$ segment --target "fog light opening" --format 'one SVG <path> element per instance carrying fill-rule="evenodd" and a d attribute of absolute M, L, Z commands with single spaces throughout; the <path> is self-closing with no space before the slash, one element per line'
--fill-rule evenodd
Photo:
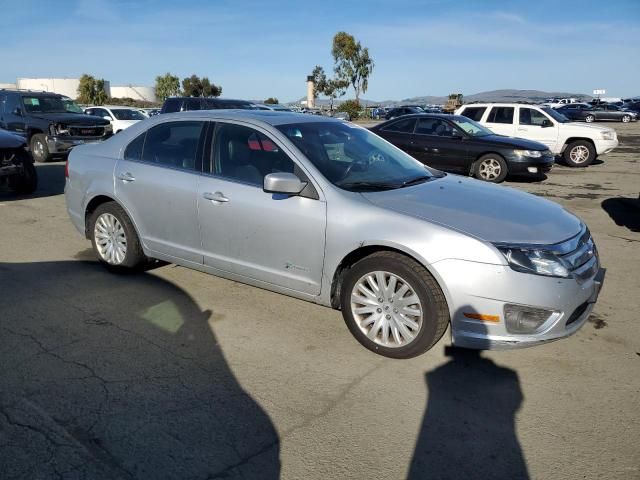
<path fill-rule="evenodd" d="M 526 334 L 536 333 L 551 317 L 559 317 L 560 313 L 550 310 L 521 305 L 511 304 L 504 305 L 504 313 L 506 329 L 509 333 Z"/>
<path fill-rule="evenodd" d="M 538 168 L 536 167 L 528 167 L 527 169 L 529 173 L 536 173 L 538 172 Z"/>

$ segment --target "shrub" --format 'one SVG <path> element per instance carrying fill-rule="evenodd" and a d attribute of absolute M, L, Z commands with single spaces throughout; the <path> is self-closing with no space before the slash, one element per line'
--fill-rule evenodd
<path fill-rule="evenodd" d="M 346 100 L 340 104 L 337 110 L 343 112 L 347 112 L 352 120 L 357 119 L 360 115 L 360 111 L 361 109 L 359 103 L 354 100 Z"/>

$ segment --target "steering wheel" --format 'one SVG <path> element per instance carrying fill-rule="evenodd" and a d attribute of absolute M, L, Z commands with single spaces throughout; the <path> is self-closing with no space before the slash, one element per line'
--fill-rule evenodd
<path fill-rule="evenodd" d="M 341 181 L 347 178 L 352 171 L 357 167 L 357 170 L 362 171 L 368 170 L 371 164 L 387 160 L 383 153 L 376 149 L 373 149 L 368 155 L 365 159 L 361 159 L 355 160 L 349 164 L 349 165 L 345 170 L 338 181 Z"/>

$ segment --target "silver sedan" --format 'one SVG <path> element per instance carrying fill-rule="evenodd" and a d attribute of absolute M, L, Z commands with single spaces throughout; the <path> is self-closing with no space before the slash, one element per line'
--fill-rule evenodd
<path fill-rule="evenodd" d="M 76 228 L 91 241 L 98 259 L 113 271 L 131 270 L 155 258 L 341 310 L 349 330 L 364 347 L 383 355 L 400 359 L 415 356 L 431 348 L 450 326 L 455 345 L 476 348 L 515 348 L 558 339 L 574 333 L 587 321 L 604 278 L 595 246 L 584 223 L 558 205 L 532 195 L 431 169 L 364 128 L 339 120 L 284 112 L 218 110 L 159 115 L 133 126 L 105 142 L 75 148 L 68 159 L 65 195 L 69 215 Z"/>

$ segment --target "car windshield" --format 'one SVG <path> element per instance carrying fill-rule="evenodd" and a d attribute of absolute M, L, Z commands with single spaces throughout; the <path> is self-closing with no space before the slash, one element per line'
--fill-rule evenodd
<path fill-rule="evenodd" d="M 567 118 L 567 117 L 556 110 L 552 108 L 548 107 L 544 107 L 540 109 L 547 114 L 549 116 L 559 123 L 566 123 L 571 122 L 571 120 Z"/>
<path fill-rule="evenodd" d="M 112 109 L 112 113 L 117 120 L 143 120 L 146 118 L 143 114 L 136 110 L 130 109 Z"/>
<path fill-rule="evenodd" d="M 465 117 L 459 116 L 461 117 L 452 117 L 451 119 L 455 125 L 462 129 L 466 133 L 471 136 L 476 137 L 481 137 L 495 134 L 492 131 L 476 122 L 472 120 Z"/>
<path fill-rule="evenodd" d="M 62 99 L 54 96 L 25 96 L 23 99 L 25 110 L 30 113 L 64 113 L 68 111 Z"/>
<path fill-rule="evenodd" d="M 399 149 L 364 128 L 352 124 L 340 122 L 312 122 L 305 123 L 281 125 L 277 127 L 320 171 L 332 184 L 349 191 L 377 191 L 394 189 L 425 182 L 443 175 L 439 172 L 431 170 Z"/>
<path fill-rule="evenodd" d="M 67 112 L 74 113 L 80 113 L 80 114 L 84 113 L 83 109 L 72 100 L 68 98 L 62 100 L 62 101 Z"/>

